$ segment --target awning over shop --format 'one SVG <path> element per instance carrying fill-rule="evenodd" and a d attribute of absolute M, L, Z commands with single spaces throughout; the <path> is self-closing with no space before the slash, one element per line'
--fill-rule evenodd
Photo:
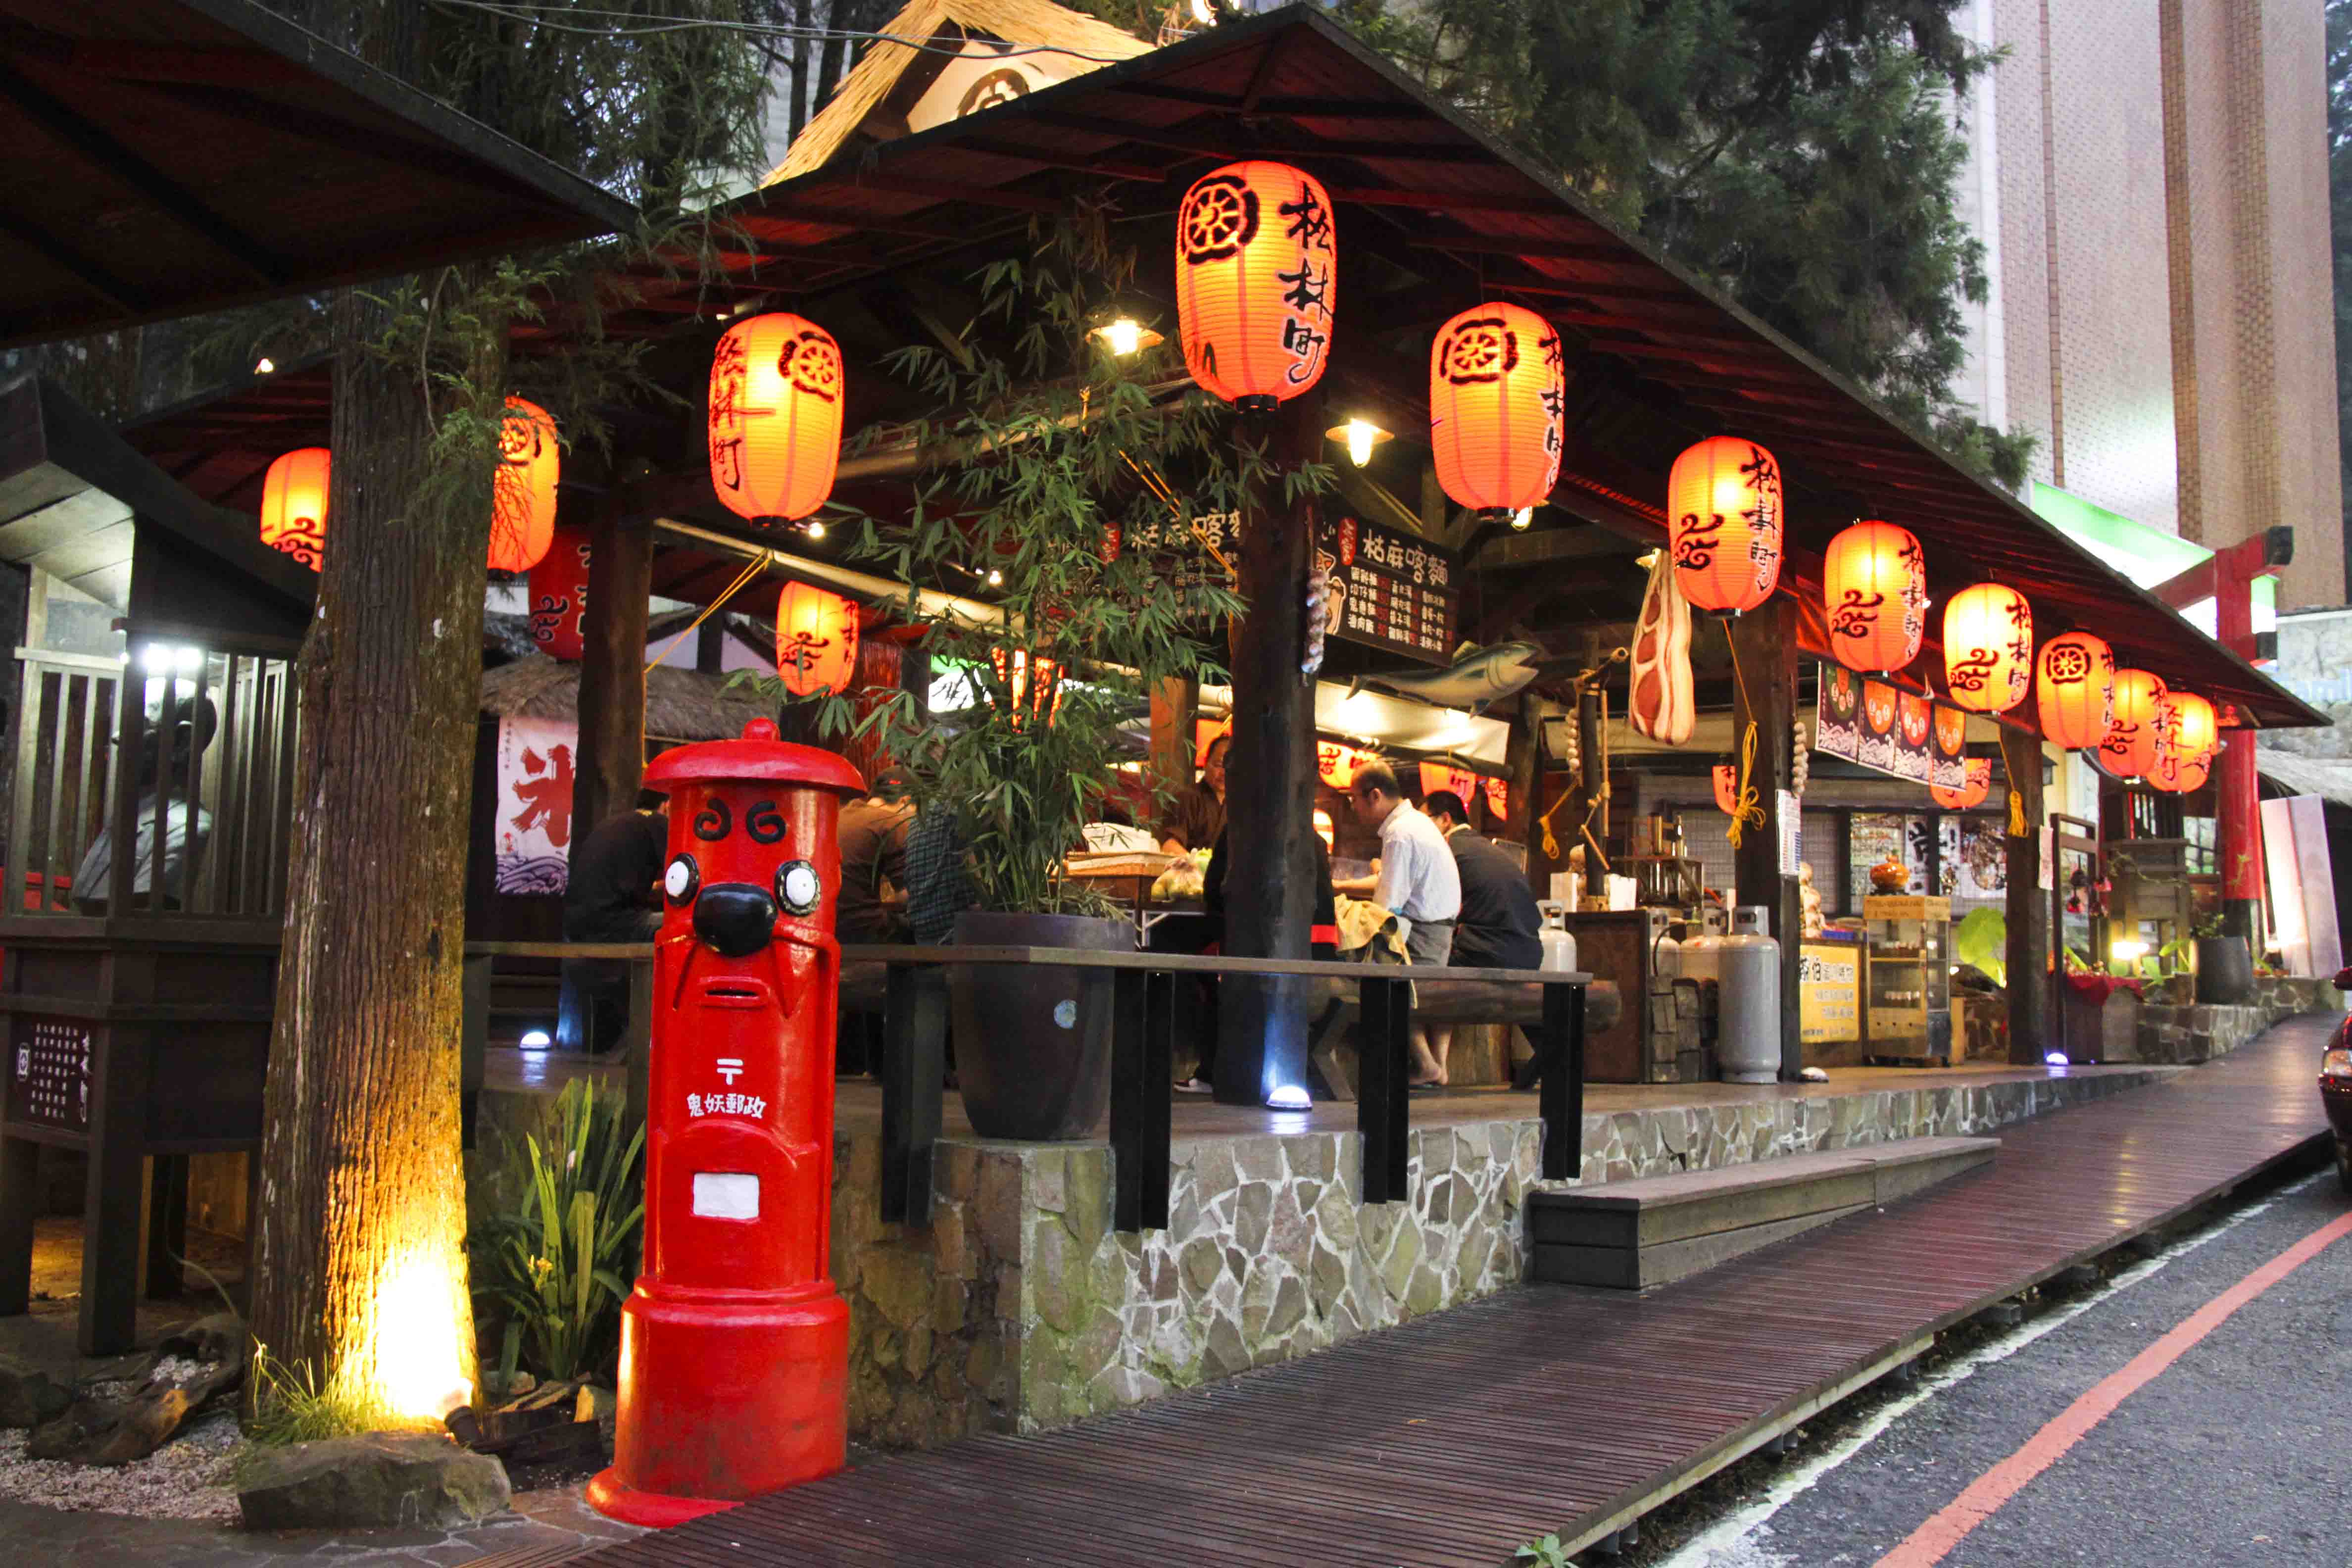
<path fill-rule="evenodd" d="M 247 0 L 0 0 L 0 345 L 112 328 L 535 245 L 584 238 L 627 224 L 628 204 Z"/>

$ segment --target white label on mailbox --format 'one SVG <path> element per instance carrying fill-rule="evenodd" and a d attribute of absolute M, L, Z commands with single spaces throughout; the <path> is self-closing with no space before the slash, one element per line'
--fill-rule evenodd
<path fill-rule="evenodd" d="M 759 1217 L 760 1180 L 756 1174 L 737 1173 L 698 1172 L 693 1176 L 692 1210 L 695 1215 L 751 1221 Z"/>

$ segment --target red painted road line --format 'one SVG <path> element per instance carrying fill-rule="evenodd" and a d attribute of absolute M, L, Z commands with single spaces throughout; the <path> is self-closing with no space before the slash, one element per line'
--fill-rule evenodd
<path fill-rule="evenodd" d="M 1964 1538 L 2074 1446 L 2121 1405 L 2240 1310 L 2352 1230 L 2352 1213 L 2320 1227 L 2222 1292 L 2053 1417 L 2016 1451 L 1982 1474 L 1948 1505 L 1878 1561 L 1874 1568 L 1931 1568 L 1956 1548 Z"/>

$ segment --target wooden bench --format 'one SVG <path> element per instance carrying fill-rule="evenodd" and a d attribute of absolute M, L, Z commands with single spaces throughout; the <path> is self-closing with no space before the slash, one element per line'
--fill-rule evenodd
<path fill-rule="evenodd" d="M 1493 984 L 1448 979 L 1414 981 L 1413 1021 L 1423 1026 L 1501 1025 L 1525 1026 L 1532 1037 L 1543 1022 L 1543 986 L 1533 983 Z M 1353 1052 L 1345 1048 L 1350 1028 L 1360 1022 L 1360 986 L 1341 978 L 1324 982 L 1328 1000 L 1312 1029 L 1309 1059 L 1336 1099 L 1351 1101 L 1356 1096 Z M 1614 1027 L 1622 1013 L 1622 996 L 1613 982 L 1595 980 L 1586 989 L 1585 1026 L 1588 1037 Z M 1524 1091 L 1533 1086 L 1544 1064 L 1533 1056 L 1514 1076 L 1513 1088 Z M 1396 977 L 1412 979 L 1411 967 L 1398 969 Z"/>

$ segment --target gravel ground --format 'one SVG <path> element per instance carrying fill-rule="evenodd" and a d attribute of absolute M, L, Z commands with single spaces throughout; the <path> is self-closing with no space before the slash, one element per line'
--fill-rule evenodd
<path fill-rule="evenodd" d="M 146 1518 L 235 1522 L 239 1513 L 230 1478 L 243 1439 L 232 1410 L 224 1409 L 195 1418 L 179 1436 L 146 1459 L 121 1467 L 88 1467 L 25 1458 L 28 1433 L 16 1429 L 0 1430 L 0 1498 L 73 1511 L 104 1512 Z"/>

